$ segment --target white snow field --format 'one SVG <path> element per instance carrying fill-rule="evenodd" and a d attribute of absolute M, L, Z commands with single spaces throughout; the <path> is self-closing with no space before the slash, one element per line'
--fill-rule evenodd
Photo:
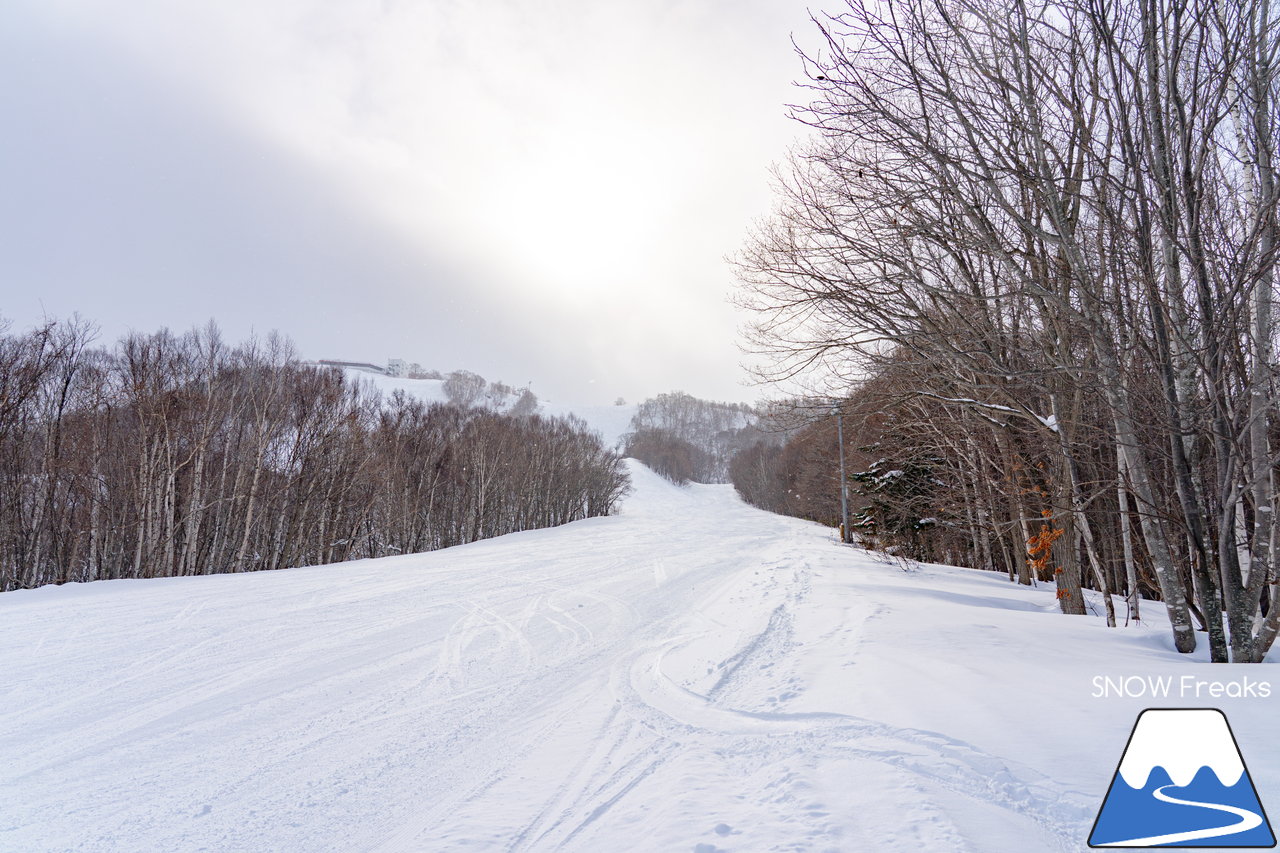
<path fill-rule="evenodd" d="M 829 529 L 747 508 L 727 485 L 677 488 L 632 463 L 635 490 L 617 515 L 426 554 L 266 573 L 72 585 L 0 594 L 0 850 L 9 851 L 691 851 L 971 851 L 981 853 L 1081 850 L 1139 710 L 1148 706 L 1217 706 L 1226 711 L 1264 805 L 1280 813 L 1280 748 L 1272 699 L 1094 699 L 1093 676 L 1189 675 L 1208 680 L 1268 679 L 1273 667 L 1213 667 L 1177 656 L 1156 613 L 1149 628 L 1107 629 L 1099 618 L 1058 616 L 1051 590 L 1020 588 L 993 574 L 931 566 L 910 570 L 836 543 Z"/>

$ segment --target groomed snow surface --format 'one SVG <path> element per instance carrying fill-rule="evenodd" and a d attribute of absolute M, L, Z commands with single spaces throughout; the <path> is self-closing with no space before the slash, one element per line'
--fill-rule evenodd
<path fill-rule="evenodd" d="M 993 574 L 941 567 L 904 568 L 834 541 L 829 529 L 747 508 L 726 485 L 675 488 L 633 463 L 634 489 L 621 514 L 427 554 L 267 573 L 74 585 L 0 594 L 0 851 L 719 851 L 1081 851 L 1138 712 L 1149 705 L 1218 705 L 1229 717 L 1265 806 L 1280 788 L 1280 740 L 1274 738 L 1274 698 L 1187 701 L 1093 698 L 1093 676 L 1266 677 L 1271 668 L 1209 667 L 1176 655 L 1155 612 L 1150 628 L 1107 629 L 1099 618 L 1058 616 L 1051 589 L 1022 589 Z"/>

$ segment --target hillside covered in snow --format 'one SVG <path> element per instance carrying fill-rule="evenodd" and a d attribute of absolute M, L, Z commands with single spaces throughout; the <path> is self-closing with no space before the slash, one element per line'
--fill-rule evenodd
<path fill-rule="evenodd" d="M 399 393 L 426 403 L 452 404 L 504 413 L 578 418 L 607 445 L 640 460 L 673 482 L 729 483 L 731 463 L 738 452 L 754 444 L 779 444 L 782 433 L 774 427 L 759 429 L 760 413 L 752 405 L 703 400 L 680 391 L 659 394 L 639 403 L 627 403 L 620 397 L 614 405 L 590 405 L 539 400 L 529 389 L 515 388 L 499 381 L 489 382 L 469 371 L 455 371 L 449 374 L 415 372 L 410 375 L 393 375 L 379 369 L 345 368 L 347 381 L 369 388 L 386 398 Z"/>
<path fill-rule="evenodd" d="M 400 392 L 427 403 L 461 402 L 466 405 L 475 405 L 501 412 L 510 412 L 521 404 L 524 389 L 513 388 L 500 382 L 476 384 L 472 394 L 460 402 L 457 392 L 451 396 L 446 379 L 416 378 L 384 375 L 365 371 L 348 369 L 343 371 L 348 379 L 376 390 L 385 397 Z M 546 400 L 540 400 L 535 397 L 529 412 L 551 417 L 573 416 L 584 420 L 590 428 L 599 434 L 606 446 L 615 447 L 629 430 L 638 407 L 634 404 L 602 405 L 567 404 Z M 455 372 L 475 376 L 465 371 Z"/>
<path fill-rule="evenodd" d="M 1280 745 L 1270 735 L 1274 706 L 1256 698 L 1097 697 L 1097 678 L 1266 679 L 1270 667 L 1206 667 L 1173 652 L 1165 625 L 1108 630 L 1097 617 L 1059 615 L 1051 588 L 1019 588 L 994 573 L 895 563 L 836 543 L 828 528 L 746 507 L 728 486 L 676 487 L 632 463 L 633 490 L 619 514 L 428 553 L 284 571 L 51 586 L 0 595 L 0 669 L 5 675 L 0 737 L 0 849 L 20 851 L 673 850 L 681 851 L 852 850 L 1013 852 L 1081 850 L 1137 712 L 1148 705 L 1216 705 L 1226 710 L 1263 800 L 1280 788 Z"/>

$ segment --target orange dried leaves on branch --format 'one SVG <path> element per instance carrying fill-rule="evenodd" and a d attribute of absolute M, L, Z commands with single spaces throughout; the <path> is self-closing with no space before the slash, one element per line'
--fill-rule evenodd
<path fill-rule="evenodd" d="M 1052 526 L 1049 522 L 1051 511 L 1047 509 L 1040 513 L 1045 520 L 1041 522 L 1038 531 L 1033 534 L 1028 543 L 1028 559 L 1030 565 L 1037 576 L 1049 569 L 1053 543 L 1065 532 L 1062 528 Z M 1062 569 L 1056 569 L 1054 573 L 1058 573 Z"/>

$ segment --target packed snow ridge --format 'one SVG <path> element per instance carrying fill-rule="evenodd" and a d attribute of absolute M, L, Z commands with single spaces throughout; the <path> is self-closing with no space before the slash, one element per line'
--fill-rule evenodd
<path fill-rule="evenodd" d="M 1142 701 L 1091 699 L 1093 676 L 1182 672 L 1187 661 L 1170 649 L 1165 627 L 1107 630 L 1099 618 L 1059 616 L 1051 589 L 1023 589 L 989 573 L 889 561 L 837 543 L 827 528 L 749 508 L 726 486 L 676 487 L 633 464 L 634 491 L 619 514 L 423 554 L 253 574 L 115 581 L 18 591 L 0 595 L 0 850 L 39 851 L 592 851 L 926 850 L 983 853 L 1081 850 Z M 1254 740 L 1248 757 L 1260 792 L 1280 785 L 1280 754 L 1270 738 Z M 1235 731 L 1270 731 L 1272 712 L 1264 702 L 1239 702 L 1230 710 Z"/>

